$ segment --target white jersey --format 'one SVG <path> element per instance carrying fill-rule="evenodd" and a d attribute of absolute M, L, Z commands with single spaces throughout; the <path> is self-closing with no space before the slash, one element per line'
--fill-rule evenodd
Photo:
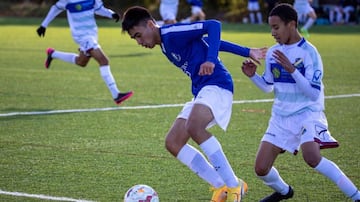
<path fill-rule="evenodd" d="M 177 16 L 179 0 L 161 0 L 160 7 L 159 6 L 160 14 L 163 20 L 176 20 L 176 16 Z"/>
<path fill-rule="evenodd" d="M 314 12 L 314 10 L 311 5 L 309 1 L 310 0 L 295 0 L 294 3 L 294 8 L 296 11 L 299 17 L 299 18 L 303 18 L 304 16 L 305 14 L 305 16 L 312 12 Z"/>
<path fill-rule="evenodd" d="M 274 85 L 274 94 L 275 96 L 273 106 L 273 113 L 283 116 L 288 116 L 300 113 L 308 110 L 315 111 L 324 111 L 324 89 L 322 81 L 323 73 L 323 66 L 321 58 L 316 48 L 310 43 L 303 39 L 297 43 L 290 45 L 282 45 L 278 44 L 271 47 L 268 51 L 266 57 L 266 65 L 263 77 L 266 83 Z M 286 71 L 282 66 L 275 62 L 275 58 L 272 56 L 274 50 L 279 50 L 283 52 L 294 66 L 310 83 L 312 88 L 320 90 L 320 95 L 316 101 L 312 101 L 309 97 L 305 96 L 296 83 L 291 74 Z"/>
<path fill-rule="evenodd" d="M 60 13 L 65 10 L 67 11 L 67 17 L 73 38 L 77 42 L 81 41 L 82 38 L 91 36 L 97 40 L 97 26 L 95 18 L 95 14 L 110 18 L 112 18 L 113 11 L 108 9 L 103 6 L 103 2 L 100 0 L 60 0 L 52 6 L 48 14 L 42 23 L 42 26 L 47 27 L 50 22 Z"/>

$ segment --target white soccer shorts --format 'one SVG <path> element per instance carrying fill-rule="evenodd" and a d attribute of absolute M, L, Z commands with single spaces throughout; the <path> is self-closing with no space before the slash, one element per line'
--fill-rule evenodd
<path fill-rule="evenodd" d="M 163 20 L 176 20 L 176 18 L 178 10 L 178 4 L 160 4 L 159 11 L 160 9 L 160 14 Z"/>
<path fill-rule="evenodd" d="M 85 55 L 90 56 L 89 53 L 90 50 L 101 48 L 100 44 L 98 44 L 97 37 L 87 36 L 89 37 L 84 37 L 80 39 L 74 41 L 79 45 L 79 50 L 85 54 Z"/>
<path fill-rule="evenodd" d="M 232 109 L 233 93 L 228 90 L 219 87 L 214 85 L 210 85 L 202 88 L 198 94 L 196 98 L 192 99 L 192 101 L 186 103 L 182 110 L 177 117 L 178 118 L 188 119 L 189 116 L 194 104 L 202 104 L 208 106 L 211 110 L 214 116 L 214 120 L 209 123 L 207 127 L 208 129 L 216 124 L 220 127 L 225 131 L 229 123 L 231 116 Z"/>
<path fill-rule="evenodd" d="M 338 142 L 333 138 L 328 130 L 328 125 L 325 114 L 323 112 L 319 112 L 305 111 L 305 112 L 295 115 L 287 117 L 276 115 L 273 114 L 269 121 L 269 125 L 261 141 L 265 141 L 270 143 L 291 153 L 296 154 L 301 144 L 312 141 L 319 143 L 321 149 L 326 148 L 333 148 L 339 146 Z"/>

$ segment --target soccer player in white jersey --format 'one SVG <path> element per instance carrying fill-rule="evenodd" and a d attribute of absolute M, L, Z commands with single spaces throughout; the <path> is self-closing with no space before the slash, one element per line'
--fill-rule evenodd
<path fill-rule="evenodd" d="M 37 30 L 38 35 L 44 37 L 47 27 L 52 20 L 63 11 L 67 10 L 67 17 L 73 39 L 79 46 L 79 54 L 59 51 L 52 48 L 46 49 L 47 57 L 45 62 L 45 66 L 48 70 L 53 59 L 59 59 L 63 61 L 85 67 L 92 56 L 98 63 L 100 67 L 100 74 L 112 95 L 113 99 L 116 104 L 120 104 L 127 99 L 131 97 L 133 93 L 132 91 L 121 93 L 118 88 L 114 78 L 111 72 L 108 58 L 102 50 L 100 45 L 98 42 L 98 30 L 95 18 L 95 14 L 105 17 L 115 19 L 117 23 L 120 17 L 117 13 L 103 6 L 103 2 L 100 0 L 59 0 L 52 6 L 47 15 Z"/>
<path fill-rule="evenodd" d="M 315 11 L 311 5 L 312 0 L 295 0 L 294 3 L 294 7 L 298 15 L 299 21 L 299 22 L 304 23 L 300 30 L 304 37 L 308 38 L 310 36 L 308 31 L 313 25 L 317 18 Z"/>
<path fill-rule="evenodd" d="M 147 9 L 135 6 L 126 10 L 123 17 L 122 26 L 123 32 L 127 32 L 138 44 L 146 48 L 153 48 L 157 45 L 161 46 L 162 53 L 178 68 L 191 79 L 193 99 L 186 103 L 174 122 L 166 137 L 165 144 L 167 150 L 182 163 L 189 167 L 196 174 L 215 188 L 211 202 L 218 202 L 228 201 L 239 202 L 242 196 L 247 190 L 247 183 L 237 178 L 224 153 L 219 141 L 206 129 L 216 124 L 225 130 L 230 120 L 233 94 L 233 83 L 231 75 L 218 57 L 218 51 L 225 51 L 246 57 L 250 57 L 257 61 L 265 56 L 266 49 L 251 49 L 221 40 L 221 24 L 215 20 L 208 20 L 185 24 L 175 24 L 159 27 Z M 190 137 L 198 144 L 203 153 L 188 143 Z"/>
<path fill-rule="evenodd" d="M 260 7 L 259 0 L 250 0 L 248 1 L 247 10 L 248 10 L 251 24 L 256 24 L 256 19 L 258 24 L 262 24 L 263 23 L 261 10 Z M 256 15 L 256 18 L 255 17 Z"/>
<path fill-rule="evenodd" d="M 328 130 L 327 121 L 324 112 L 324 89 L 322 81 L 323 75 L 323 68 L 321 58 L 316 48 L 309 42 L 302 38 L 297 28 L 298 24 L 297 13 L 290 4 L 278 4 L 271 12 L 269 16 L 269 24 L 271 28 L 271 33 L 277 43 L 268 50 L 265 61 L 265 70 L 262 76 L 256 73 L 256 64 L 249 60 L 244 61 L 242 67 L 243 73 L 250 78 L 255 85 L 263 91 L 268 93 L 274 91 L 275 96 L 271 116 L 268 127 L 263 137 L 259 147 L 255 163 L 255 171 L 258 177 L 267 185 L 272 188 L 275 192 L 261 200 L 261 202 L 275 202 L 294 197 L 294 190 L 281 177 L 273 164 L 280 153 L 287 151 L 296 154 L 301 146 L 303 158 L 308 165 L 331 180 L 348 197 L 357 202 L 360 202 L 360 193 L 358 189 L 352 182 L 340 169 L 335 163 L 320 155 L 320 148 L 328 148 L 337 147 L 338 143 L 330 134 Z"/>
<path fill-rule="evenodd" d="M 172 24 L 177 22 L 176 18 L 177 16 L 179 0 L 160 0 L 160 4 L 159 9 L 160 14 L 165 25 L 166 24 Z"/>
<path fill-rule="evenodd" d="M 188 23 L 197 21 L 201 21 L 206 19 L 206 15 L 204 11 L 203 10 L 203 0 L 187 0 L 187 2 L 191 7 L 191 15 L 188 17 L 180 21 L 183 23 Z"/>

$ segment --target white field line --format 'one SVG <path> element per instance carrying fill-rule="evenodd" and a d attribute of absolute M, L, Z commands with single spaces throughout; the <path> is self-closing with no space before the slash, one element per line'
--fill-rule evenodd
<path fill-rule="evenodd" d="M 91 201 L 80 199 L 75 199 L 64 197 L 59 197 L 49 196 L 43 195 L 22 193 L 18 192 L 12 192 L 4 191 L 0 189 L 0 194 L 5 195 L 7 195 L 19 197 L 24 197 L 40 199 L 49 200 L 58 201 L 62 201 L 79 202 L 93 202 Z"/>
<path fill-rule="evenodd" d="M 105 111 L 122 110 L 148 109 L 170 108 L 175 107 L 181 107 L 185 105 L 183 104 L 163 104 L 159 105 L 153 105 L 137 106 L 115 107 L 101 108 L 79 109 L 57 110 L 43 111 L 21 112 L 13 112 L 0 114 L 0 117 L 18 116 L 33 115 L 46 115 L 55 114 L 70 113 L 91 112 Z M 259 99 L 255 100 L 243 100 L 233 101 L 233 104 L 256 103 L 274 102 L 273 101 L 273 99 Z M 326 99 L 351 98 L 352 97 L 360 97 L 360 94 L 346 94 L 344 95 L 325 96 Z"/>

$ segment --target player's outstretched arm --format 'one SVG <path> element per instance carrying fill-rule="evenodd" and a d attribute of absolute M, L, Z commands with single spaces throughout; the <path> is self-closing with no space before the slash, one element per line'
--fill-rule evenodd
<path fill-rule="evenodd" d="M 245 57 L 249 57 L 258 64 L 262 64 L 260 62 L 260 60 L 265 58 L 267 50 L 267 48 L 266 47 L 260 48 L 250 48 L 243 46 L 227 41 L 221 40 L 219 51 L 229 52 L 231 53 Z M 206 38 L 203 39 L 207 40 Z"/>
<path fill-rule="evenodd" d="M 45 36 L 46 28 L 51 21 L 58 15 L 63 11 L 54 5 L 50 8 L 50 9 L 47 15 L 37 30 L 36 30 L 39 37 L 43 37 Z"/>

